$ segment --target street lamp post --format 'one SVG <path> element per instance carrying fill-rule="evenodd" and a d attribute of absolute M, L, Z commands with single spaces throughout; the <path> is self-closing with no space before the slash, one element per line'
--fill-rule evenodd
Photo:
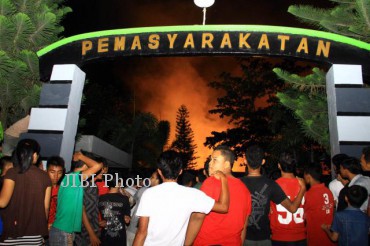
<path fill-rule="evenodd" d="M 203 25 L 205 25 L 206 17 L 206 8 L 207 8 L 213 5 L 215 1 L 216 0 L 194 0 L 195 5 L 197 5 L 199 7 L 203 8 Z"/>

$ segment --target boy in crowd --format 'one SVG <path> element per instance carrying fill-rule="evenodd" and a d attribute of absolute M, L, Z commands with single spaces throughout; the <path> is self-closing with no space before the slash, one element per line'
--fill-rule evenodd
<path fill-rule="evenodd" d="M 270 200 L 276 204 L 280 204 L 291 213 L 295 213 L 301 204 L 306 188 L 303 180 L 299 178 L 300 189 L 296 198 L 292 201 L 286 196 L 284 192 L 276 182 L 266 177 L 261 174 L 261 166 L 265 163 L 264 152 L 259 146 L 254 145 L 248 148 L 246 152 L 246 162 L 248 175 L 242 178 L 242 182 L 246 185 L 250 192 L 252 197 L 252 212 L 249 217 L 246 240 L 244 241 L 244 245 L 252 245 L 250 246 L 258 245 L 267 246 L 271 245 L 270 233 L 270 222 L 269 218 L 270 208 Z"/>
<path fill-rule="evenodd" d="M 63 246 L 72 246 L 73 244 L 74 233 L 81 232 L 83 204 L 83 191 L 82 180 L 86 180 L 99 171 L 102 167 L 102 165 L 91 159 L 80 152 L 76 152 L 73 157 L 73 171 L 65 176 L 62 181 L 58 193 L 58 197 L 57 210 L 55 220 L 50 230 L 49 237 L 50 245 Z"/>
<path fill-rule="evenodd" d="M 227 214 L 223 214 L 212 212 L 207 215 L 200 213 L 193 213 L 189 225 L 189 229 L 201 227 L 193 245 L 196 246 L 221 245 L 241 245 L 245 238 L 248 219 L 251 212 L 251 196 L 249 191 L 241 181 L 233 176 L 231 171 L 235 160 L 235 155 L 227 146 L 219 146 L 212 152 L 210 163 L 210 169 L 212 173 L 219 171 L 223 172 L 227 178 L 228 182 L 230 198 L 229 210 Z M 212 176 L 204 181 L 204 182 L 200 189 L 207 195 L 218 201 L 221 189 L 221 182 Z M 192 245 L 193 237 L 196 236 L 197 230 L 194 231 L 188 230 L 185 245 Z"/>
<path fill-rule="evenodd" d="M 87 245 L 96 246 L 100 245 L 100 241 L 99 212 L 98 204 L 99 200 L 99 194 L 98 187 L 95 182 L 97 178 L 102 171 L 100 170 L 97 176 L 93 176 L 87 180 L 84 186 L 83 205 L 82 224 L 81 233 L 76 233 L 74 242 L 76 246 L 83 246 Z M 90 153 L 86 153 L 98 163 L 103 166 L 104 166 L 102 159 L 97 160 L 97 159 L 94 155 Z"/>
<path fill-rule="evenodd" d="M 102 246 L 112 246 L 117 245 L 126 246 L 126 229 L 125 225 L 130 222 L 130 206 L 128 197 L 121 194 L 120 191 L 122 184 L 118 182 L 116 178 L 111 179 L 107 183 L 109 187 L 109 192 L 99 197 L 99 201 L 98 206 L 103 218 L 102 218 L 105 225 L 100 238 Z"/>
<path fill-rule="evenodd" d="M 334 208 L 334 200 L 331 192 L 324 184 L 320 182 L 322 174 L 321 166 L 319 164 L 310 165 L 304 168 L 304 178 L 306 183 L 310 185 L 310 189 L 306 192 L 304 208 L 306 220 L 307 238 L 307 245 L 334 246 L 335 244 L 328 239 L 325 234 L 321 229 L 321 224 L 331 224 L 333 218 Z"/>
<path fill-rule="evenodd" d="M 52 189 L 50 207 L 48 221 L 48 228 L 50 229 L 55 219 L 56 212 L 57 206 L 57 200 L 59 188 L 59 182 L 64 174 L 65 170 L 65 164 L 64 159 L 58 156 L 53 156 L 48 158 L 47 163 L 47 170 L 46 170 L 52 182 Z"/>
<path fill-rule="evenodd" d="M 291 213 L 288 211 L 280 204 L 271 203 L 271 212 L 270 216 L 272 237 L 272 245 L 279 245 L 277 246 L 289 245 L 302 246 L 306 245 L 306 229 L 304 221 L 304 207 L 303 209 L 304 199 L 302 199 L 301 205 L 295 213 Z M 293 200 L 298 194 L 300 190 L 300 185 L 298 180 L 294 174 L 296 167 L 296 161 L 290 153 L 285 152 L 280 155 L 278 166 L 282 176 L 275 181 L 282 189 L 288 197 L 289 199 Z"/>
<path fill-rule="evenodd" d="M 221 181 L 222 187 L 219 202 L 217 202 L 200 191 L 196 189 L 182 186 L 177 184 L 177 180 L 182 171 L 183 164 L 179 153 L 172 151 L 166 151 L 161 154 L 157 163 L 158 168 L 158 172 L 163 181 L 163 183 L 145 191 L 140 202 L 137 212 L 137 216 L 139 216 L 139 224 L 133 245 L 140 246 L 145 244 L 155 246 L 171 245 L 172 246 L 183 246 L 184 244 L 186 231 L 190 216 L 192 212 L 199 212 L 207 214 L 212 210 L 218 212 L 227 213 L 229 206 L 229 200 L 228 183 L 225 175 L 220 172 L 215 174 Z"/>
<path fill-rule="evenodd" d="M 338 201 L 340 192 L 344 187 L 344 185 L 348 183 L 348 180 L 342 178 L 340 174 L 340 166 L 341 162 L 342 162 L 348 158 L 350 157 L 345 154 L 337 154 L 332 157 L 332 161 L 334 169 L 336 176 L 329 184 L 328 186 L 333 195 L 335 203 L 335 206 L 337 209 L 338 205 Z"/>
<path fill-rule="evenodd" d="M 349 206 L 344 210 L 335 214 L 334 219 L 332 225 L 328 224 L 323 224 L 322 228 L 328 236 L 332 241 L 339 241 L 339 246 L 353 245 L 360 246 L 368 246 L 368 234 L 370 226 L 370 218 L 366 214 L 362 212 L 360 208 L 363 203 L 367 200 L 368 196 L 368 192 L 364 187 L 357 185 L 353 185 L 348 188 L 345 198 Z"/>

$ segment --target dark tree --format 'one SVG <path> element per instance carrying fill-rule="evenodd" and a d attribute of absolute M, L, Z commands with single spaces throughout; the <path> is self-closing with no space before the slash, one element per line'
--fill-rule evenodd
<path fill-rule="evenodd" d="M 184 165 L 184 169 L 194 169 L 196 165 L 195 159 L 197 159 L 195 150 L 197 146 L 194 143 L 194 134 L 189 121 L 189 111 L 185 105 L 181 105 L 177 111 L 176 124 L 176 137 L 172 144 L 171 148 L 177 151 L 181 154 L 183 161 Z"/>
<path fill-rule="evenodd" d="M 214 109 L 210 110 L 210 113 L 219 115 L 219 117 L 229 119 L 229 128 L 221 132 L 212 132 L 212 136 L 206 138 L 205 146 L 212 148 L 219 145 L 225 145 L 229 146 L 233 149 L 237 156 L 241 156 L 245 149 L 251 144 L 259 144 L 271 155 L 269 159 L 274 159 L 282 151 L 287 151 L 299 153 L 307 152 L 312 143 L 309 139 L 305 137 L 297 121 L 293 116 L 291 111 L 279 105 L 276 93 L 282 90 L 285 85 L 283 81 L 278 79 L 272 71 L 274 67 L 283 67 L 286 69 L 301 72 L 309 70 L 311 67 L 305 65 L 297 68 L 296 64 L 290 60 L 276 60 L 269 58 L 248 58 L 240 60 L 242 75 L 234 76 L 229 73 L 222 73 L 220 81 L 210 82 L 210 87 L 224 92 L 223 96 L 217 99 L 217 104 Z"/>

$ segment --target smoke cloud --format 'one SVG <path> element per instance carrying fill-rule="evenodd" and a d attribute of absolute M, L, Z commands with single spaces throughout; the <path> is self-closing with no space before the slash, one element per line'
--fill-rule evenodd
<path fill-rule="evenodd" d="M 211 136 L 211 131 L 222 131 L 228 128 L 227 119 L 221 119 L 216 115 L 209 114 L 209 110 L 215 107 L 220 92 L 213 89 L 207 86 L 208 83 L 218 79 L 221 72 L 230 70 L 234 70 L 238 68 L 234 58 L 230 57 L 168 57 L 161 58 L 142 58 L 134 62 L 141 64 L 138 66 L 134 66 L 134 71 L 130 72 L 130 84 L 135 92 L 135 101 L 139 110 L 154 113 L 160 120 L 168 120 L 171 125 L 171 129 L 169 146 L 175 138 L 176 118 L 176 114 L 179 107 L 183 104 L 188 108 L 189 114 L 189 119 L 194 135 L 194 141 L 197 146 L 196 152 L 198 168 L 203 167 L 204 162 L 212 151 L 203 145 L 207 136 Z"/>

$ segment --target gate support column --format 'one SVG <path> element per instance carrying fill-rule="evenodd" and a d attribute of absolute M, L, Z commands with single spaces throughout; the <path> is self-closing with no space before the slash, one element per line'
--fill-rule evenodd
<path fill-rule="evenodd" d="M 328 108 L 329 123 L 331 154 L 333 156 L 339 153 L 342 153 L 359 158 L 361 157 L 361 152 L 364 147 L 370 145 L 370 88 L 363 88 L 362 70 L 361 65 L 345 65 L 333 64 L 326 76 L 326 81 Z"/>
<path fill-rule="evenodd" d="M 32 138 L 38 141 L 41 146 L 41 157 L 44 159 L 54 155 L 58 155 L 64 158 L 66 170 L 70 170 L 75 141 L 76 136 L 85 77 L 85 73 L 79 69 L 76 65 L 72 64 L 66 65 L 54 65 L 51 77 L 49 83 L 44 83 L 41 92 L 39 106 L 38 108 L 32 108 L 31 112 L 30 121 L 27 133 L 21 135 L 21 138 Z"/>

